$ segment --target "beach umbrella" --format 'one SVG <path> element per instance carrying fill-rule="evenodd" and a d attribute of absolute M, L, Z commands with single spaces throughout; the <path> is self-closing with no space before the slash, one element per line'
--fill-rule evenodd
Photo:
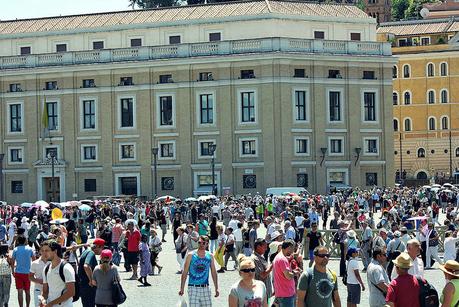
<path fill-rule="evenodd" d="M 56 219 L 49 222 L 51 224 L 63 224 L 69 221 L 69 219 L 65 218 L 58 218 L 60 219 Z"/>
<path fill-rule="evenodd" d="M 449 183 L 445 183 L 444 182 L 443 187 L 448 187 L 449 188 L 453 187 L 453 185 Z"/>
<path fill-rule="evenodd" d="M 193 197 L 189 197 L 187 198 L 183 201 L 188 202 L 195 202 L 199 200 Z"/>
<path fill-rule="evenodd" d="M 35 205 L 36 205 L 43 208 L 48 208 L 49 206 L 49 205 L 46 201 L 40 200 L 36 202 L 35 201 Z"/>
<path fill-rule="evenodd" d="M 79 208 L 79 210 L 84 211 L 90 211 L 92 209 L 89 205 L 85 204 L 83 204 L 77 208 Z"/>
<path fill-rule="evenodd" d="M 126 225 L 132 222 L 133 223 L 135 224 L 133 225 L 137 225 L 137 221 L 134 219 L 128 219 L 125 221 L 125 225 Z"/>
<path fill-rule="evenodd" d="M 177 199 L 174 197 L 169 195 L 165 195 L 165 196 L 158 197 L 155 201 L 166 201 L 166 202 L 170 201 L 174 201 Z"/>
<path fill-rule="evenodd" d="M 200 201 L 205 201 L 209 199 L 210 198 L 206 195 L 203 195 L 199 196 L 197 200 Z"/>
<path fill-rule="evenodd" d="M 34 204 L 25 202 L 20 205 L 20 206 L 24 208 L 32 208 L 30 207 L 34 206 Z"/>

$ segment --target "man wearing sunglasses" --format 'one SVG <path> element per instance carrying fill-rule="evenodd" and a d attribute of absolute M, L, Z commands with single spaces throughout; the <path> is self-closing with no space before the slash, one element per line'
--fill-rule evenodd
<path fill-rule="evenodd" d="M 302 273 L 299 279 L 297 293 L 297 307 L 310 307 L 314 306 L 331 307 L 333 302 L 333 307 L 341 307 L 341 303 L 338 291 L 338 289 L 336 273 L 329 269 L 327 266 L 330 256 L 330 254 L 327 248 L 323 246 L 319 246 L 314 249 L 314 266 Z"/>
<path fill-rule="evenodd" d="M 187 279 L 187 275 L 189 275 L 188 291 L 189 299 L 189 307 L 195 307 L 212 306 L 211 295 L 211 291 L 209 285 L 209 270 L 211 273 L 215 288 L 215 297 L 219 296 L 217 273 L 215 266 L 215 261 L 213 256 L 207 249 L 209 241 L 209 237 L 205 236 L 199 236 L 198 243 L 198 249 L 189 253 L 186 257 L 183 271 L 181 277 L 181 285 L 179 295 L 182 296 L 184 292 L 185 283 Z"/>

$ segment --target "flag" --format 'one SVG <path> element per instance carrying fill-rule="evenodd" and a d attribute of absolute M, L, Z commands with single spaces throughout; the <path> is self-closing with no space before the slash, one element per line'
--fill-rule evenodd
<path fill-rule="evenodd" d="M 48 129 L 48 124 L 49 126 L 48 119 L 48 109 L 46 103 L 46 98 L 44 97 L 43 107 L 42 114 L 42 121 L 43 129 L 46 130 Z"/>

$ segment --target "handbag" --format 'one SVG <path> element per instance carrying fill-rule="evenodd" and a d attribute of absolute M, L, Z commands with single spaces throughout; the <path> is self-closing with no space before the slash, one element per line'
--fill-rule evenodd
<path fill-rule="evenodd" d="M 122 304 L 126 301 L 127 297 L 123 289 L 116 276 L 115 276 L 113 280 L 112 287 L 112 300 L 114 305 L 118 305 Z"/>

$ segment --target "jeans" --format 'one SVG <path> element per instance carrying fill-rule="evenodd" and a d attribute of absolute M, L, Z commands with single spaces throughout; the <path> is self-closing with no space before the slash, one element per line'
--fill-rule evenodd
<path fill-rule="evenodd" d="M 12 278 L 10 274 L 8 275 L 1 275 L 0 278 L 0 306 L 2 306 L 2 307 L 6 304 L 8 304 L 10 295 L 10 289 L 12 281 Z"/>
<path fill-rule="evenodd" d="M 90 223 L 89 225 L 91 238 L 94 238 L 94 223 Z"/>
<path fill-rule="evenodd" d="M 278 297 L 277 299 L 279 302 L 279 307 L 295 307 L 296 305 L 296 296 L 294 295 L 290 297 Z"/>
<path fill-rule="evenodd" d="M 213 253 L 214 253 L 214 252 L 218 246 L 217 244 L 217 240 L 216 239 L 214 240 L 210 240 L 210 252 Z"/>

